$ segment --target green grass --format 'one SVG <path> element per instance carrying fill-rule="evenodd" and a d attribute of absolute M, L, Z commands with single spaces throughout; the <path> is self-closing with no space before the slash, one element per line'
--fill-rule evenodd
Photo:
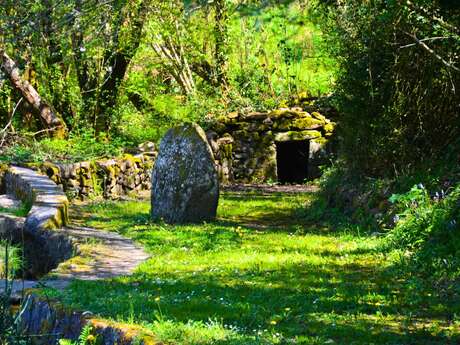
<path fill-rule="evenodd" d="M 330 226 L 314 226 L 305 221 L 312 194 L 292 195 L 226 194 L 221 198 L 217 221 L 208 224 L 175 226 L 149 223 L 149 201 L 110 202 L 81 206 L 74 212 L 85 225 L 118 232 L 142 244 L 151 253 L 152 258 L 140 266 L 135 275 L 111 280 L 87 282 L 77 281 L 60 297 L 69 305 L 94 312 L 102 317 L 141 325 L 155 332 L 159 340 L 167 344 L 406 344 L 454 344 L 460 342 L 459 329 L 460 325 L 459 302 L 455 297 L 438 295 L 419 285 L 393 268 L 395 258 L 381 251 L 381 239 L 369 236 L 360 236 L 344 227 L 337 229 Z"/>
<path fill-rule="evenodd" d="M 13 215 L 19 217 L 26 217 L 29 212 L 31 208 L 31 204 L 21 202 L 20 206 L 16 208 L 8 208 L 0 207 L 0 213 L 4 213 Z"/>
<path fill-rule="evenodd" d="M 10 279 L 14 277 L 15 273 L 20 269 L 22 265 L 22 261 L 21 250 L 18 246 L 11 245 L 11 244 L 4 241 L 0 241 L 0 279 L 4 279 L 6 278 Z"/>

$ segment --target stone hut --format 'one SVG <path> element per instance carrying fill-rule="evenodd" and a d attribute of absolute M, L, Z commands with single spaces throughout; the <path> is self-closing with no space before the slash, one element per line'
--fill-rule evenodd
<path fill-rule="evenodd" d="M 226 183 L 235 182 L 263 182 L 300 183 L 318 177 L 320 173 L 319 167 L 327 162 L 331 151 L 330 139 L 333 135 L 335 124 L 317 111 L 308 112 L 299 107 L 279 109 L 267 112 L 231 113 L 217 121 L 207 133 L 208 140 L 214 152 L 221 182 Z"/>

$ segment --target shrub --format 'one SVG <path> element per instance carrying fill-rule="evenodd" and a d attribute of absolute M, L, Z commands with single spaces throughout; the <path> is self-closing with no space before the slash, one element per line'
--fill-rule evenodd
<path fill-rule="evenodd" d="M 460 228 L 460 186 L 458 182 L 447 195 L 442 190 L 431 196 L 422 184 L 413 187 L 410 191 L 404 194 L 393 195 L 390 200 L 398 206 L 400 211 L 396 216 L 396 226 L 388 235 L 387 240 L 389 247 L 405 251 L 409 258 L 409 263 L 419 271 L 438 278 L 460 279 L 460 273 Z"/>
<path fill-rule="evenodd" d="M 447 6 L 448 1 L 422 0 L 418 1 L 386 0 L 367 1 L 352 0 L 339 2 L 321 1 L 328 4 L 327 15 L 321 19 L 327 23 L 332 54 L 337 57 L 340 66 L 335 89 L 335 100 L 341 114 L 339 129 L 342 139 L 342 156 L 350 167 L 369 176 L 393 176 L 413 171 L 420 162 L 427 163 L 438 158 L 448 147 L 452 147 L 457 137 L 460 123 L 460 92 L 460 72 L 455 63 L 460 52 L 460 37 L 456 28 L 460 15 L 458 4 Z M 460 152 L 460 146 L 456 145 L 456 152 Z"/>

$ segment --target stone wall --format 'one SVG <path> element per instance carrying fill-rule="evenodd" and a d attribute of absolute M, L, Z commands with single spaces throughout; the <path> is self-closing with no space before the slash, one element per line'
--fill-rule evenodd
<path fill-rule="evenodd" d="M 156 344 L 154 337 L 151 333 L 139 327 L 130 325 L 117 323 L 92 317 L 91 314 L 73 310 L 66 308 L 59 303 L 53 301 L 48 298 L 42 298 L 32 293 L 28 294 L 22 306 L 20 326 L 24 334 L 32 336 L 32 344 L 37 345 L 55 345 L 59 344 L 59 339 L 68 339 L 76 341 L 85 325 L 89 324 L 92 329 L 91 333 L 97 340 L 97 344 L 106 345 L 152 345 Z"/>
<path fill-rule="evenodd" d="M 213 151 L 220 180 L 224 184 L 235 182 L 258 182 L 277 181 L 277 161 L 276 142 L 303 140 L 310 140 L 309 156 L 311 167 L 309 173 L 311 178 L 319 176 L 319 166 L 327 162 L 331 150 L 329 143 L 334 131 L 335 124 L 310 106 L 306 112 L 306 107 L 283 108 L 267 112 L 233 112 L 219 119 L 206 133 L 208 141 Z M 68 197 L 85 199 L 91 196 L 101 196 L 108 199 L 115 199 L 122 196 L 150 190 L 151 186 L 151 173 L 157 153 L 152 143 L 141 146 L 142 153 L 134 154 L 126 154 L 120 157 L 73 163 L 54 163 L 50 162 L 25 164 L 25 166 L 47 175 L 52 181 L 61 186 Z M 5 169 L 0 169 L 0 181 L 2 173 Z"/>
<path fill-rule="evenodd" d="M 291 108 L 282 108 L 268 112 L 232 113 L 218 120 L 207 133 L 207 136 L 215 155 L 220 178 L 223 183 L 229 183 L 234 181 L 245 182 L 262 182 L 270 180 L 277 181 L 277 175 L 276 142 L 310 140 L 310 147 L 309 158 L 312 169 L 310 169 L 311 178 L 317 177 L 319 172 L 318 167 L 326 162 L 330 149 L 328 143 L 334 131 L 335 124 L 317 111 L 308 112 L 298 106 Z"/>
<path fill-rule="evenodd" d="M 91 196 L 95 196 L 99 195 L 109 199 L 115 199 L 127 194 L 134 193 L 144 190 L 150 190 L 151 184 L 151 173 L 156 155 L 154 151 L 132 155 L 128 154 L 115 158 L 64 164 L 47 162 L 43 163 L 31 163 L 26 165 L 46 175 L 63 189 L 69 198 L 76 198 L 85 199 Z"/>
<path fill-rule="evenodd" d="M 8 215 L 0 215 L 0 237 L 7 240 L 24 245 L 24 253 L 26 260 L 26 266 L 24 270 L 24 275 L 29 278 L 35 278 L 44 275 L 59 264 L 72 256 L 74 247 L 71 240 L 57 229 L 68 224 L 68 200 L 61 188 L 47 177 L 29 169 L 11 166 L 4 173 L 2 184 L 2 190 L 31 206 L 30 210 L 25 218 L 15 217 Z"/>

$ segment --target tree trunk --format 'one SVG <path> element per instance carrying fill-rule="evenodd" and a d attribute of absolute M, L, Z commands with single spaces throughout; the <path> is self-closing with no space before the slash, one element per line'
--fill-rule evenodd
<path fill-rule="evenodd" d="M 4 51 L 0 49 L 0 60 L 2 69 L 9 78 L 14 88 L 18 90 L 24 98 L 33 108 L 38 114 L 42 123 L 50 136 L 62 138 L 66 136 L 67 131 L 65 123 L 62 119 L 54 110 L 51 106 L 44 101 L 42 99 L 34 87 L 27 81 L 21 78 L 19 69 L 14 62 Z"/>
<path fill-rule="evenodd" d="M 215 0 L 215 25 L 214 29 L 215 43 L 215 77 L 218 84 L 225 90 L 227 87 L 227 78 L 228 34 L 228 11 L 226 3 L 226 0 Z"/>
<path fill-rule="evenodd" d="M 162 44 L 154 43 L 151 45 L 154 51 L 160 59 L 163 66 L 171 75 L 181 88 L 186 96 L 195 93 L 195 84 L 190 66 L 181 44 L 180 43 L 176 44 L 170 38 L 161 36 L 160 38 L 163 42 Z M 179 36 L 178 30 L 175 35 Z"/>
<path fill-rule="evenodd" d="M 124 77 L 130 62 L 132 56 L 127 56 L 122 52 L 114 54 L 110 61 L 111 70 L 110 70 L 105 78 L 104 84 L 101 86 L 97 105 L 95 123 L 96 134 L 102 133 L 106 133 L 110 132 L 112 113 L 115 107 L 120 84 Z"/>
<path fill-rule="evenodd" d="M 129 36 L 131 40 L 131 44 L 127 47 L 120 49 L 119 33 L 122 24 L 126 18 L 121 17 L 114 35 L 114 40 L 115 44 L 111 51 L 107 52 L 108 58 L 105 60 L 109 62 L 110 69 L 104 78 L 104 83 L 100 86 L 99 93 L 99 97 L 95 114 L 95 128 L 96 134 L 103 132 L 108 133 L 110 130 L 112 113 L 115 107 L 120 84 L 124 78 L 129 65 L 136 52 L 141 40 L 142 32 L 145 19 L 147 15 L 147 1 L 142 1 L 138 6 L 135 12 L 132 16 L 135 20 L 132 24 Z"/>

